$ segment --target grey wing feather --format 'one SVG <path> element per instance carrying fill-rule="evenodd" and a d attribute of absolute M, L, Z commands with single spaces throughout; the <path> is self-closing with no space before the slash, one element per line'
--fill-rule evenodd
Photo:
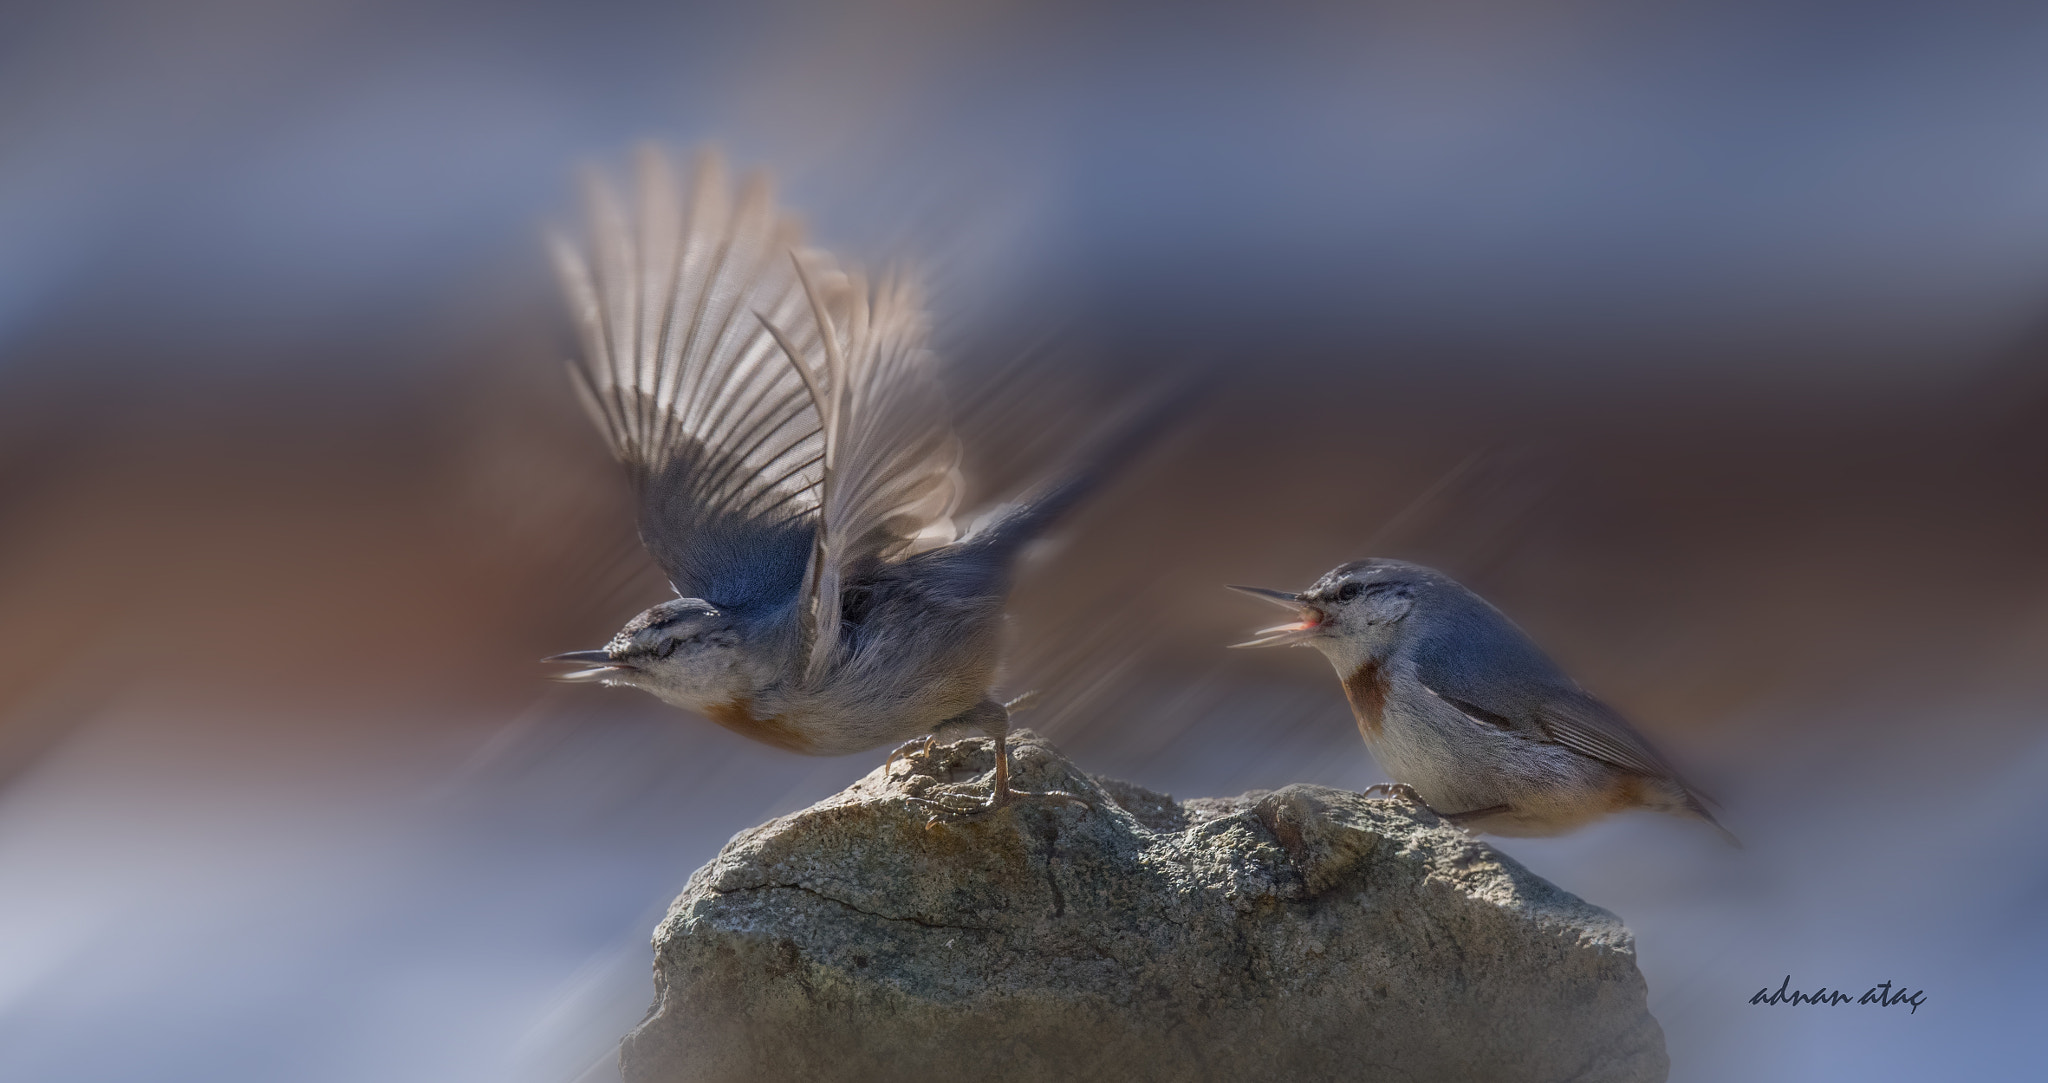
<path fill-rule="evenodd" d="M 1733 845 L 1740 849 L 1741 841 L 1718 821 L 1707 806 L 1714 800 L 1677 772 L 1618 712 L 1593 696 L 1575 688 L 1568 693 L 1544 700 L 1537 720 L 1551 740 L 1580 753 L 1624 769 L 1675 783 L 1684 793 L 1687 807 L 1701 819 L 1714 826 Z"/>
<path fill-rule="evenodd" d="M 1473 596 L 1473 608 L 1454 621 L 1448 633 L 1420 643 L 1413 656 L 1416 677 L 1429 691 L 1473 718 L 1536 740 L 1547 741 L 1624 770 L 1674 783 L 1685 792 L 1687 807 L 1739 847 L 1741 842 L 1719 824 L 1706 805 L 1711 799 L 1679 774 L 1616 710 L 1576 685 L 1505 618 Z"/>
<path fill-rule="evenodd" d="M 1537 722 L 1552 741 L 1585 755 L 1625 769 L 1656 777 L 1677 779 L 1676 772 L 1619 713 L 1589 694 L 1579 692 L 1556 695 L 1543 700 L 1537 708 Z"/>
<path fill-rule="evenodd" d="M 1200 392 L 1193 382 L 1182 382 L 1141 402 L 1128 404 L 1121 417 L 1087 440 L 1061 471 L 1017 500 L 990 510 L 976 522 L 961 544 L 999 553 L 1010 553 L 1044 534 L 1134 460 L 1184 417 Z"/>
<path fill-rule="evenodd" d="M 841 650 L 841 587 L 849 575 L 877 561 L 894 561 L 950 543 L 956 535 L 952 518 L 960 495 L 959 451 L 926 342 L 928 324 L 916 291 L 902 276 L 888 278 L 872 291 L 863 276 L 821 272 L 800 258 L 795 265 L 810 304 L 810 325 L 818 329 L 816 349 L 805 350 L 776 319 L 762 318 L 810 395 L 823 426 L 823 474 L 819 528 L 804 588 L 811 621 L 811 641 L 805 676 L 815 681 L 833 666 Z"/>
<path fill-rule="evenodd" d="M 765 177 L 751 177 L 734 200 L 722 161 L 709 151 L 699 155 L 688 186 L 679 183 L 665 155 L 650 146 L 640 153 L 637 201 L 630 212 L 602 176 L 588 184 L 589 236 L 587 251 L 553 237 L 557 268 L 582 336 L 583 358 L 569 367 L 580 397 L 637 487 L 641 537 L 680 594 L 737 606 L 793 594 L 801 584 L 821 501 L 824 443 L 819 414 L 761 319 L 783 320 L 796 350 L 816 352 L 817 330 L 789 254 L 800 241 L 800 227 L 774 205 Z"/>
<path fill-rule="evenodd" d="M 1431 692 L 1474 719 L 1535 739 L 1545 740 L 1624 769 L 1658 777 L 1677 778 L 1673 769 L 1618 712 L 1579 688 L 1511 624 L 1488 608 L 1463 616 L 1442 636 L 1420 644 L 1413 657 L 1417 679 Z"/>

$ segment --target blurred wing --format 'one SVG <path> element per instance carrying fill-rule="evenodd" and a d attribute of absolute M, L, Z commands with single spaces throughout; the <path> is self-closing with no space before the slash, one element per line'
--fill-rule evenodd
<path fill-rule="evenodd" d="M 928 324 L 916 291 L 901 277 L 892 277 L 871 291 L 864 278 L 818 271 L 798 259 L 796 267 L 811 305 L 811 324 L 820 330 L 818 350 L 807 352 L 777 321 L 763 316 L 823 417 L 824 469 L 820 526 L 806 585 L 813 634 L 806 676 L 816 680 L 831 664 L 839 651 L 841 586 L 848 574 L 868 563 L 895 560 L 952 542 L 956 532 L 952 520 L 960 495 L 959 451 L 926 342 Z"/>
<path fill-rule="evenodd" d="M 789 254 L 800 239 L 800 228 L 774 205 L 765 177 L 751 177 L 734 199 L 722 162 L 712 153 L 699 154 L 688 186 L 681 185 L 662 152 L 649 147 L 640 153 L 637 203 L 630 212 L 602 176 L 588 184 L 589 241 L 587 253 L 555 237 L 556 265 L 582 334 L 583 360 L 569 367 L 581 397 L 639 491 L 641 537 L 680 594 L 736 606 L 793 594 L 801 585 L 819 505 L 824 445 L 817 413 L 803 385 L 762 325 L 762 318 L 785 321 L 799 350 L 816 350 L 816 329 Z"/>

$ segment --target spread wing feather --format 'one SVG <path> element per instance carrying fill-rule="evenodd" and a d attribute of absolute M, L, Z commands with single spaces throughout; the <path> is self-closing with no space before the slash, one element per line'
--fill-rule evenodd
<path fill-rule="evenodd" d="M 950 543 L 956 535 L 952 518 L 960 497 L 959 451 L 926 342 L 929 326 L 915 289 L 903 277 L 890 277 L 871 290 L 864 277 L 823 272 L 800 259 L 795 262 L 819 336 L 819 349 L 808 353 L 765 313 L 762 321 L 781 344 L 823 419 L 823 477 L 819 528 L 805 584 L 813 636 L 805 674 L 814 681 L 829 669 L 839 654 L 841 586 L 849 574 L 872 562 L 894 560 Z"/>
<path fill-rule="evenodd" d="M 640 535 L 678 593 L 736 606 L 790 596 L 801 587 L 820 505 L 825 444 L 815 404 L 761 320 L 780 321 L 791 349 L 804 356 L 819 351 L 818 328 L 789 254 L 801 240 L 798 224 L 774 205 L 765 177 L 751 177 L 734 198 L 721 159 L 709 152 L 698 155 L 688 186 L 681 185 L 664 154 L 650 147 L 639 154 L 637 195 L 631 211 L 601 176 L 588 180 L 588 249 L 554 237 L 556 264 L 582 338 L 583 357 L 569 366 L 579 396 L 631 477 L 640 498 Z"/>

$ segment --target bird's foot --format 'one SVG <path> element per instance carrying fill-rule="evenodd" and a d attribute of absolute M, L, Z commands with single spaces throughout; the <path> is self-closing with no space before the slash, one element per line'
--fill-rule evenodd
<path fill-rule="evenodd" d="M 1476 821 L 1513 810 L 1511 805 L 1501 804 L 1457 812 L 1442 812 L 1432 807 L 1409 785 L 1402 783 L 1387 783 L 1374 785 L 1361 792 L 1362 796 L 1382 796 L 1403 798 L 1423 808 L 1444 821 L 1461 827 Z"/>
<path fill-rule="evenodd" d="M 885 761 L 884 770 L 885 776 L 898 758 L 927 757 L 936 741 L 936 734 L 928 734 L 904 742 L 891 751 Z"/>
<path fill-rule="evenodd" d="M 1512 811 L 1512 806 L 1505 804 L 1499 804 L 1482 808 L 1452 813 L 1437 813 L 1440 818 L 1457 826 L 1461 826 L 1499 814 Z"/>
<path fill-rule="evenodd" d="M 1399 798 L 1412 802 L 1425 808 L 1430 808 L 1411 785 L 1403 783 L 1384 783 L 1370 786 L 1361 792 L 1361 796 Z"/>
<path fill-rule="evenodd" d="M 914 806 L 930 810 L 931 816 L 927 823 L 927 829 L 943 824 L 959 824 L 981 819 L 1012 805 L 1031 803 L 1052 804 L 1065 803 L 1076 804 L 1092 809 L 1094 804 L 1082 795 L 1059 791 L 1031 791 L 1014 789 L 1004 786 L 992 792 L 985 798 L 977 800 L 963 793 L 947 793 L 936 799 L 909 796 L 906 801 Z"/>

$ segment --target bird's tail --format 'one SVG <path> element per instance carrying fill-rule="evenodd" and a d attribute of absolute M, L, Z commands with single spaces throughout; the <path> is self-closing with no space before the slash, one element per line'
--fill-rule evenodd
<path fill-rule="evenodd" d="M 1131 408 L 1082 449 L 1058 475 L 1014 501 L 1001 505 L 982 517 L 961 545 L 1006 558 L 1046 533 L 1189 414 L 1199 394 L 1193 385 L 1184 385 L 1151 397 Z"/>
<path fill-rule="evenodd" d="M 1743 845 L 1739 838 L 1719 822 L 1709 809 L 1702 795 L 1686 786 L 1685 791 L 1685 804 L 1687 812 L 1716 829 L 1728 844 L 1737 849 L 1742 849 Z"/>

